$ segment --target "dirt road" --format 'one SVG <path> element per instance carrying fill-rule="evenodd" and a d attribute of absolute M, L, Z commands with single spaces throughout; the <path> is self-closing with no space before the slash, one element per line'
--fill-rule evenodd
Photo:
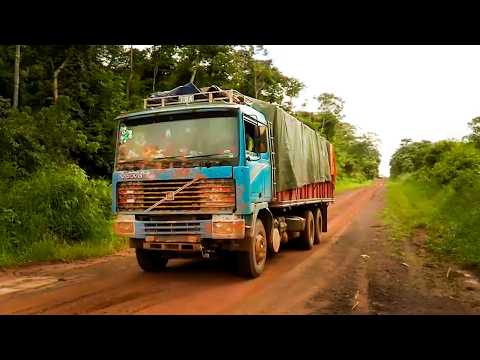
<path fill-rule="evenodd" d="M 480 294 L 474 275 L 457 271 L 448 264 L 439 264 L 427 257 L 420 239 L 415 239 L 414 245 L 407 242 L 402 256 L 396 255 L 387 238 L 379 216 L 383 207 L 384 183 L 378 180 L 373 186 L 341 194 L 329 211 L 329 231 L 312 251 L 307 252 L 294 249 L 287 249 L 268 261 L 264 275 L 254 280 L 244 280 L 225 268 L 221 261 L 172 260 L 165 272 L 157 274 L 148 274 L 140 271 L 131 250 L 106 258 L 69 264 L 30 266 L 0 274 L 0 313 L 5 314 L 305 314 L 452 313 L 480 313 Z"/>

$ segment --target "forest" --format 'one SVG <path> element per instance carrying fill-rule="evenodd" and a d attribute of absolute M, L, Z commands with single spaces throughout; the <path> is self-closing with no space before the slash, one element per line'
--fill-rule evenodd
<path fill-rule="evenodd" d="M 470 120 L 469 126 L 472 132 L 460 140 L 422 141 L 402 140 L 400 146 L 391 158 L 390 165 L 392 181 L 388 183 L 387 218 L 394 228 L 394 235 L 398 238 L 415 236 L 419 231 L 425 231 L 427 235 L 427 245 L 432 251 L 440 256 L 452 259 L 466 266 L 478 267 L 480 263 L 480 230 L 478 226 L 480 222 L 480 116 Z"/>
<path fill-rule="evenodd" d="M 338 164 L 338 190 L 365 183 L 377 177 L 380 158 L 376 134 L 359 134 L 354 126 L 344 121 L 344 100 L 333 93 L 318 94 L 318 112 L 299 111 L 293 108 L 292 100 L 297 98 L 304 86 L 299 80 L 285 75 L 274 65 L 264 46 L 202 45 L 153 45 L 144 49 L 121 45 L 2 45 L 0 51 L 0 266 L 7 266 L 35 261 L 66 260 L 109 254 L 125 246 L 125 240 L 116 238 L 111 231 L 111 178 L 114 155 L 116 117 L 122 112 L 143 107 L 143 99 L 153 92 L 167 90 L 191 81 L 200 87 L 214 85 L 227 89 L 235 89 L 246 95 L 277 104 L 319 132 L 335 145 Z M 398 174 L 419 169 L 402 167 L 398 168 Z M 472 144 L 471 156 L 479 153 Z"/>

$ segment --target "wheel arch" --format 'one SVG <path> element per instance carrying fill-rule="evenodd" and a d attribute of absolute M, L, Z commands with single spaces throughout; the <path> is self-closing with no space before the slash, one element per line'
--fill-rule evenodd
<path fill-rule="evenodd" d="M 258 211 L 258 213 L 256 217 L 256 218 L 261 219 L 268 237 L 268 241 L 272 240 L 271 239 L 273 226 L 273 215 L 269 209 L 267 208 L 263 208 Z"/>

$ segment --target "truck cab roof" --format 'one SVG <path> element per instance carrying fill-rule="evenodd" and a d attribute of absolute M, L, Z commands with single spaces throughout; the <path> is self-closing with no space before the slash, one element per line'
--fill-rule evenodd
<path fill-rule="evenodd" d="M 217 103 L 193 103 L 191 104 L 172 105 L 167 107 L 159 107 L 150 109 L 140 110 L 124 113 L 118 116 L 115 120 L 126 120 L 130 118 L 147 117 L 159 114 L 174 113 L 182 113 L 191 111 L 193 112 L 202 111 L 206 111 L 214 109 L 239 109 L 243 113 L 251 116 L 257 119 L 261 123 L 266 125 L 267 122 L 263 114 L 247 105 L 239 104 Z"/>

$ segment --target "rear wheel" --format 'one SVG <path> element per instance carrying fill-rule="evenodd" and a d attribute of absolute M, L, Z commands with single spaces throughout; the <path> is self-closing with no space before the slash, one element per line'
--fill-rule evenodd
<path fill-rule="evenodd" d="M 316 208 L 314 212 L 315 231 L 314 232 L 314 244 L 319 244 L 321 240 L 322 226 L 322 216 L 320 208 Z"/>
<path fill-rule="evenodd" d="M 138 264 L 143 271 L 148 272 L 158 272 L 164 269 L 168 262 L 168 258 L 159 253 L 155 250 L 148 250 L 136 248 L 136 256 Z"/>
<path fill-rule="evenodd" d="M 314 242 L 315 224 L 314 217 L 311 211 L 310 210 L 306 210 L 304 214 L 304 217 L 306 221 L 305 224 L 305 229 L 300 238 L 300 245 L 302 249 L 306 250 L 310 250 L 313 246 Z"/>
<path fill-rule="evenodd" d="M 252 239 L 249 239 L 249 250 L 245 252 L 237 252 L 238 269 L 240 274 L 247 277 L 255 278 L 261 275 L 264 270 L 267 254 L 267 240 L 265 228 L 261 220 L 257 218 L 255 225 L 254 234 Z"/>

